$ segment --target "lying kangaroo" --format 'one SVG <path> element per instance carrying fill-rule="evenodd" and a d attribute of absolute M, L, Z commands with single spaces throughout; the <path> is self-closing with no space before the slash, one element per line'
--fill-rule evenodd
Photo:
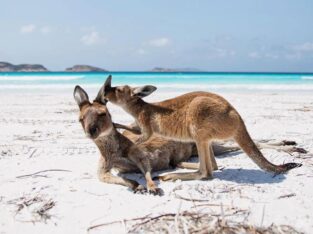
<path fill-rule="evenodd" d="M 145 189 L 135 181 L 117 176 L 112 175 L 110 171 L 114 168 L 118 169 L 121 173 L 134 172 L 142 172 L 144 175 L 147 182 L 148 191 L 155 194 L 161 193 L 151 178 L 151 162 L 153 165 L 153 158 L 149 156 L 147 152 L 143 151 L 127 138 L 117 131 L 106 106 L 106 102 L 102 99 L 103 93 L 103 89 L 100 90 L 95 100 L 91 104 L 88 95 L 80 86 L 76 86 L 74 90 L 74 98 L 80 109 L 79 120 L 87 136 L 92 139 L 99 149 L 101 154 L 99 165 L 98 174 L 99 180 L 108 183 L 124 185 L 135 191 L 140 191 Z"/>
<path fill-rule="evenodd" d="M 143 134 L 142 141 L 148 140 L 153 133 L 172 139 L 180 141 L 195 142 L 197 147 L 200 165 L 196 172 L 178 173 L 167 174 L 159 178 L 163 180 L 171 180 L 179 179 L 183 180 L 202 179 L 208 179 L 212 178 L 212 171 L 217 169 L 217 166 L 211 144 L 213 140 L 220 139 L 220 140 L 233 138 L 254 162 L 261 168 L 267 171 L 277 173 L 283 173 L 302 164 L 290 163 L 279 165 L 274 165 L 265 158 L 252 140 L 241 117 L 234 107 L 223 98 L 215 94 L 206 92 L 193 92 L 182 95 L 175 98 L 152 104 L 145 102 L 142 98 L 149 95 L 156 90 L 156 87 L 150 85 L 139 87 L 122 86 L 112 87 L 111 82 L 112 77 L 110 75 L 103 86 L 104 94 L 103 98 L 111 102 L 120 106 L 134 117 Z"/>

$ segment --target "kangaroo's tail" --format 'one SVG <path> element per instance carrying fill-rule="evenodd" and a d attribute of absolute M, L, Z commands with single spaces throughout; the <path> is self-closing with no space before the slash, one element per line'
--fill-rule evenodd
<path fill-rule="evenodd" d="M 248 133 L 243 121 L 241 119 L 241 125 L 238 129 L 237 133 L 234 138 L 235 140 L 247 155 L 262 169 L 269 172 L 274 172 L 272 173 L 278 174 L 286 172 L 294 168 L 303 166 L 301 165 L 303 164 L 295 163 L 288 163 L 280 165 L 277 165 L 273 164 L 266 159 L 257 147 L 255 143 L 253 141 Z"/>

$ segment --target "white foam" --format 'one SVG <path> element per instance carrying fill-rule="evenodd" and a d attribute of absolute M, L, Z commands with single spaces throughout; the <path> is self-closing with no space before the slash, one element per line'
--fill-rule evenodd
<path fill-rule="evenodd" d="M 64 80 L 73 80 L 80 79 L 84 77 L 83 75 L 42 75 L 44 76 L 38 75 L 28 75 L 30 76 L 24 75 L 11 75 L 9 76 L 0 76 L 0 81 L 36 81 L 45 80 L 49 81 L 49 80 L 53 81 Z"/>
<path fill-rule="evenodd" d="M 164 89 L 169 90 L 167 89 L 178 90 L 275 90 L 290 91 L 294 90 L 313 91 L 313 84 L 254 84 L 160 84 L 156 85 L 159 89 Z M 37 85 L 31 84 L 6 84 L 4 85 L 0 85 L 0 89 L 29 89 L 27 90 L 36 89 L 58 89 L 62 90 L 67 89 L 72 89 L 76 84 L 35 84 Z M 94 84 L 84 84 L 83 87 L 86 88 L 99 88 L 102 84 L 92 83 Z M 139 85 L 137 84 L 129 84 L 132 86 Z"/>
<path fill-rule="evenodd" d="M 304 84 L 161 84 L 157 86 L 160 88 L 186 89 L 199 90 L 221 89 L 230 90 L 313 90 L 313 83 L 312 85 Z"/>
<path fill-rule="evenodd" d="M 303 80 L 313 80 L 313 76 L 304 76 L 300 78 Z"/>

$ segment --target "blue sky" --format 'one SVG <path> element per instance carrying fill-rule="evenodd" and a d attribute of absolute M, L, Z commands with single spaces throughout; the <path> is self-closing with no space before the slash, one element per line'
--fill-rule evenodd
<path fill-rule="evenodd" d="M 206 0 L 160 0 L 156 1 L 138 0 L 32 0 L 1 0 L 0 29 L 0 61 L 8 61 L 14 63 L 40 63 L 52 70 L 62 70 L 75 64 L 88 64 L 102 67 L 111 70 L 147 70 L 157 66 L 176 68 L 196 68 L 209 71 L 297 71 L 304 72 L 313 71 L 313 0 L 238 0 L 234 1 L 218 0 L 214 1 Z"/>

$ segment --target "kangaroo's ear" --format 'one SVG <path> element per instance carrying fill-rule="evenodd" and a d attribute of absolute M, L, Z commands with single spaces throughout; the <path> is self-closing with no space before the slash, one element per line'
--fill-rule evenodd
<path fill-rule="evenodd" d="M 88 103 L 89 103 L 89 99 L 88 95 L 81 87 L 77 85 L 74 90 L 74 91 L 73 95 L 75 100 L 81 110 L 81 108 L 82 106 Z"/>
<path fill-rule="evenodd" d="M 133 88 L 132 93 L 133 96 L 136 96 L 142 98 L 147 96 L 154 92 L 157 88 L 154 86 L 150 85 L 146 85 L 146 86 L 137 87 Z"/>
<path fill-rule="evenodd" d="M 106 80 L 103 87 L 104 87 L 104 95 L 106 91 L 110 90 L 111 86 L 112 75 L 109 75 Z"/>
<path fill-rule="evenodd" d="M 106 105 L 107 101 L 104 97 L 105 91 L 104 93 L 105 87 L 105 85 L 103 85 L 99 91 L 95 100 L 93 100 L 101 104 Z"/>

